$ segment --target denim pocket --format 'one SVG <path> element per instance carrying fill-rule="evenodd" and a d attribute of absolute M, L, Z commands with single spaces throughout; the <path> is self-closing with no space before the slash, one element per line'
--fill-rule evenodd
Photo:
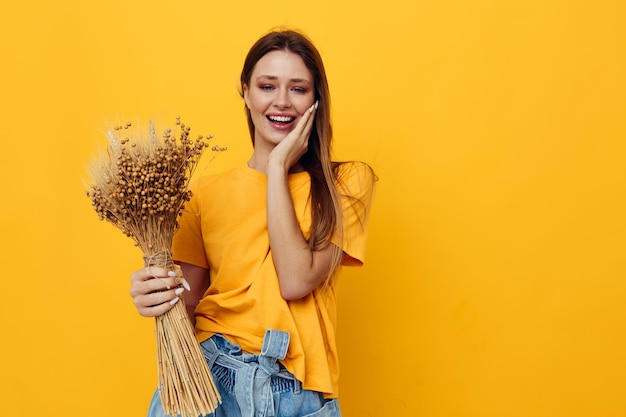
<path fill-rule="evenodd" d="M 308 414 L 302 417 L 341 417 L 341 413 L 339 408 L 338 399 L 331 399 L 326 401 L 322 408 L 315 412 Z"/>

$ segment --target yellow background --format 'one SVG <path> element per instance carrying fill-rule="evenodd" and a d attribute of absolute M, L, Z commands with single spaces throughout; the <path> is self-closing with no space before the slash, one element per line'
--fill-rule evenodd
<path fill-rule="evenodd" d="M 178 114 L 198 133 L 214 133 L 217 143 L 230 149 L 205 169 L 215 173 L 244 162 L 251 149 L 236 83 L 245 53 L 254 41 L 274 25 L 301 27 L 314 39 L 325 59 L 334 101 L 337 159 L 365 159 L 381 176 L 372 213 L 367 265 L 345 273 L 340 284 L 340 353 L 342 357 L 341 399 L 345 417 L 626 417 L 625 253 L 626 247 L 626 123 L 626 6 L 622 0 L 469 0 L 356 2 L 340 1 L 72 1 L 13 1 L 3 6 L 0 34 L 1 149 L 0 153 L 2 258 L 0 415 L 10 416 L 142 416 L 157 380 L 152 320 L 138 318 L 128 294 L 130 272 L 142 266 L 141 255 L 114 227 L 98 221 L 84 193 L 85 166 L 98 147 L 106 124 L 122 121 L 171 120 Z"/>

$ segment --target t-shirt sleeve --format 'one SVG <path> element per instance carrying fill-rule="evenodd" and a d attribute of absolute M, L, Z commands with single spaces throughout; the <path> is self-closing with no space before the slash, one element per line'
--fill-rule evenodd
<path fill-rule="evenodd" d="M 372 201 L 376 177 L 370 166 L 362 162 L 350 162 L 340 165 L 337 179 L 343 214 L 342 218 L 343 242 L 339 245 L 339 236 L 335 235 L 332 240 L 334 244 L 340 246 L 346 255 L 342 264 L 349 266 L 361 266 L 365 259 L 365 251 L 366 245 L 368 216 Z"/>
<path fill-rule="evenodd" d="M 209 268 L 209 265 L 204 247 L 201 224 L 201 214 L 199 196 L 198 183 L 195 182 L 189 186 L 192 193 L 190 201 L 186 202 L 182 214 L 179 218 L 179 227 L 174 236 L 172 251 L 174 261 L 178 263 L 182 262 L 191 264 L 205 268 Z"/>

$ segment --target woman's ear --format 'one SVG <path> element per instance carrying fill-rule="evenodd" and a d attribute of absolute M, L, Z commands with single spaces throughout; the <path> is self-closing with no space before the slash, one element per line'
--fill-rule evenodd
<path fill-rule="evenodd" d="M 248 98 L 248 88 L 247 84 L 243 84 L 242 91 L 243 89 L 243 97 L 247 108 L 248 108 L 249 110 L 250 106 Z"/>

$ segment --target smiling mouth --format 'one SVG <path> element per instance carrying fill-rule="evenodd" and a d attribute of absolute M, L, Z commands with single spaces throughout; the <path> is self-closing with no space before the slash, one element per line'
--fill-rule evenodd
<path fill-rule="evenodd" d="M 269 115 L 265 117 L 270 121 L 276 123 L 284 124 L 288 124 L 292 122 L 297 118 L 293 116 L 279 116 Z"/>

